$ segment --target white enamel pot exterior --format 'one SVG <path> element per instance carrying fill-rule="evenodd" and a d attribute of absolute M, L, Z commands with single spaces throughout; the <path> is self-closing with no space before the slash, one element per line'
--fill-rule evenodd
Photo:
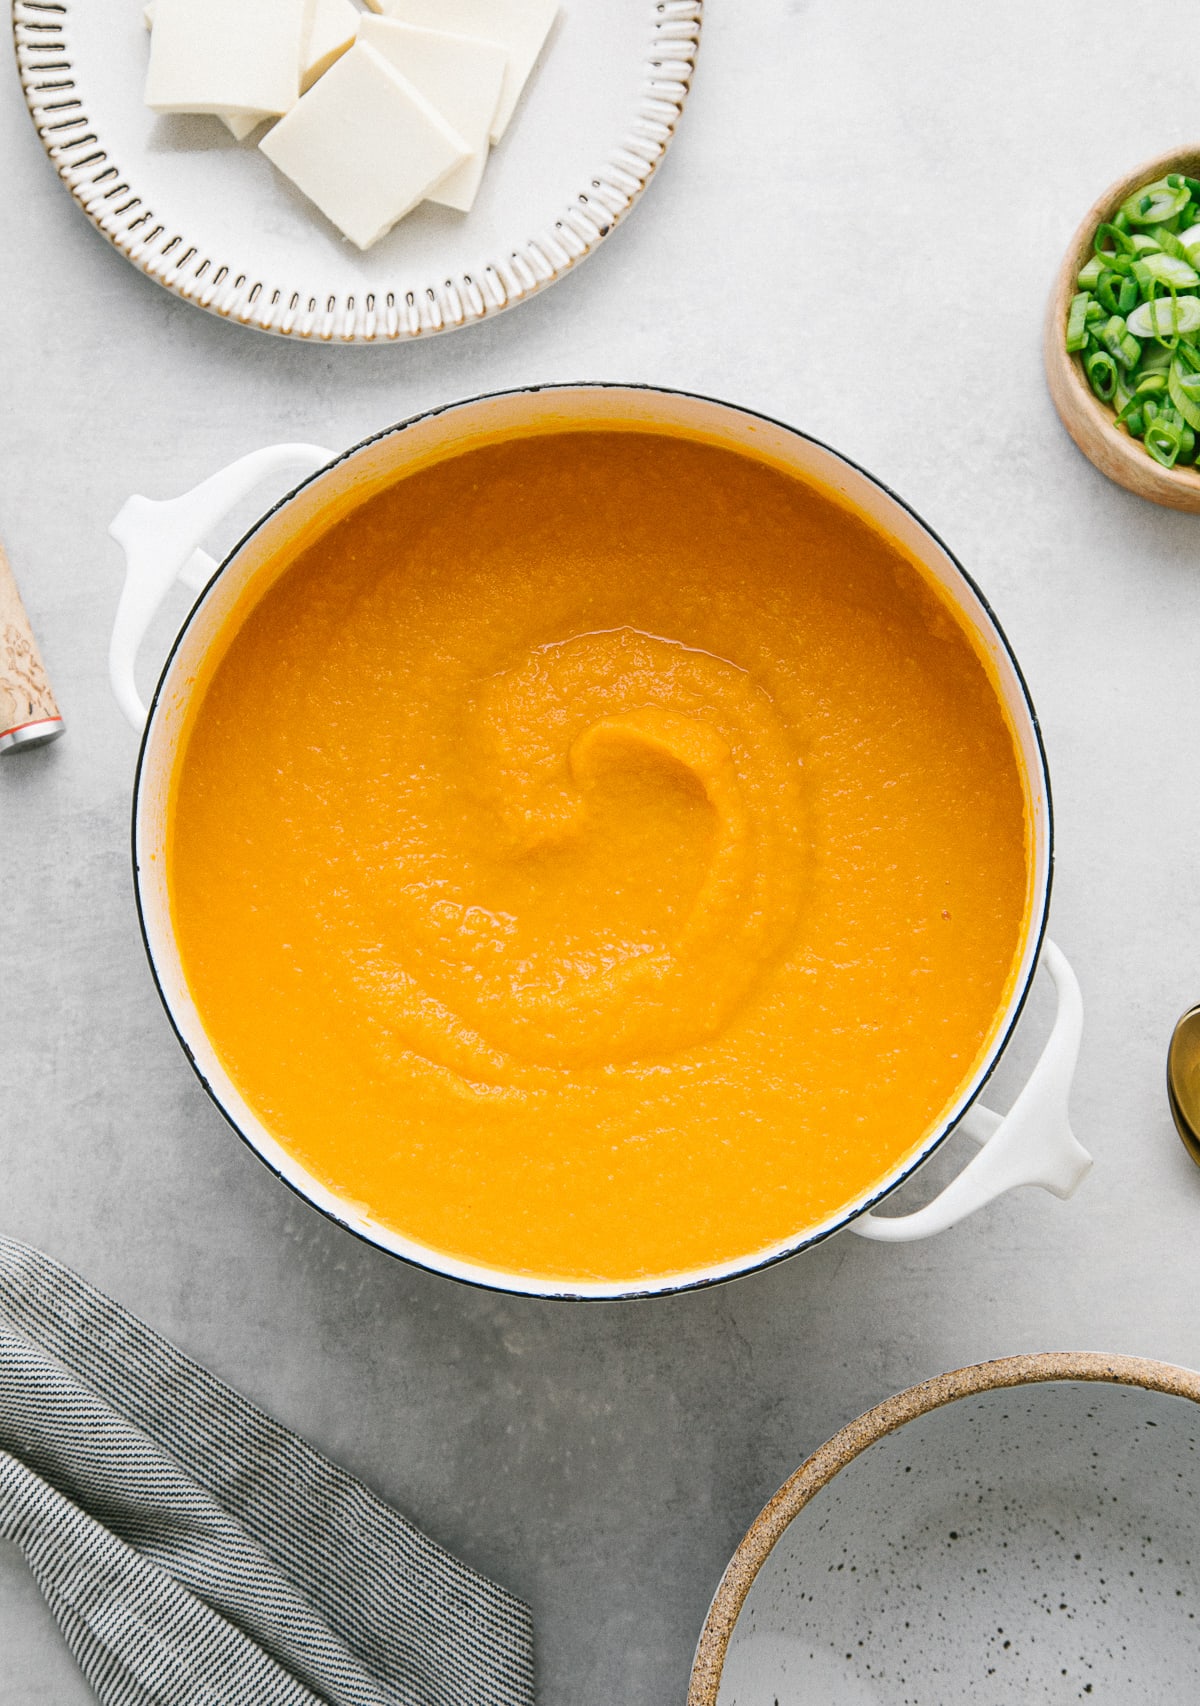
<path fill-rule="evenodd" d="M 313 445 L 280 445 L 244 458 L 183 497 L 166 503 L 131 497 L 111 526 L 126 552 L 128 569 L 109 654 L 114 692 L 132 723 L 145 726 L 135 782 L 133 852 L 137 900 L 147 952 L 167 1013 L 200 1079 L 236 1131 L 279 1176 L 325 1214 L 389 1252 L 457 1279 L 530 1295 L 611 1298 L 659 1294 L 726 1279 L 795 1253 L 845 1226 L 873 1239 L 906 1240 L 942 1230 L 1017 1184 L 1036 1184 L 1066 1197 L 1091 1164 L 1067 1124 L 1067 1098 L 1079 1044 L 1082 1008 L 1077 983 L 1061 953 L 1044 939 L 1052 872 L 1051 802 L 1045 758 L 1033 706 L 1011 650 L 978 588 L 936 536 L 888 490 L 843 457 L 797 431 L 748 411 L 692 395 L 631 386 L 579 385 L 522 390 L 454 404 L 396 426 L 338 456 Z M 297 537 L 321 528 L 406 472 L 487 439 L 584 426 L 628 428 L 698 436 L 754 456 L 830 489 L 906 547 L 976 638 L 1004 700 L 1029 786 L 1035 882 L 1019 970 L 985 1058 L 944 1122 L 874 1191 L 829 1220 L 776 1247 L 702 1270 L 610 1283 L 540 1280 L 466 1262 L 418 1244 L 335 1196 L 300 1165 L 247 1105 L 207 1037 L 183 973 L 170 916 L 165 870 L 169 785 L 191 693 L 245 612 L 284 570 Z M 975 1098 L 1013 1031 L 1041 954 L 1057 988 L 1058 1015 L 1045 1052 L 1009 1114 L 1002 1119 L 979 1106 Z M 936 1200 L 914 1214 L 888 1218 L 869 1212 L 961 1125 L 983 1146 Z M 170 654 L 146 715 L 133 682 L 137 647 L 155 610 L 176 578 L 202 591 Z M 201 549 L 205 536 L 229 509 L 261 481 L 293 479 L 298 471 L 308 477 L 264 515 L 219 568 Z"/>

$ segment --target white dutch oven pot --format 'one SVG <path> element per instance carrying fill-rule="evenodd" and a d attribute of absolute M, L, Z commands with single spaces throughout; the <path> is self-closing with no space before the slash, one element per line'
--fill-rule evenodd
<path fill-rule="evenodd" d="M 461 1280 L 528 1295 L 612 1298 L 660 1294 L 733 1277 L 784 1258 L 846 1227 L 866 1238 L 903 1242 L 940 1232 L 1017 1185 L 1038 1185 L 1065 1199 L 1091 1165 L 1068 1125 L 1067 1099 L 1080 1042 L 1082 1009 L 1078 983 L 1060 951 L 1044 937 L 1052 870 L 1052 817 L 1045 757 L 1029 694 L 1004 635 L 978 589 L 940 540 L 893 494 L 845 458 L 795 430 L 740 408 L 685 394 L 631 386 L 577 385 L 506 393 L 454 404 L 389 429 L 340 456 L 313 445 L 287 443 L 248 455 L 174 501 L 130 497 L 109 530 L 127 554 L 126 577 L 111 641 L 110 672 L 118 703 L 142 738 L 134 796 L 133 855 L 137 901 L 147 953 L 166 1011 L 199 1078 L 232 1126 L 269 1167 L 315 1207 L 354 1232 L 397 1256 Z M 1014 729 L 1032 800 L 1035 874 L 1021 963 L 989 1051 L 947 1118 L 872 1193 L 789 1242 L 702 1270 L 612 1283 L 540 1280 L 466 1262 L 417 1243 L 334 1195 L 290 1155 L 247 1105 L 210 1043 L 183 974 L 168 905 L 164 863 L 169 787 L 192 680 L 234 613 L 262 595 L 287 561 L 287 545 L 312 526 L 327 524 L 416 465 L 454 453 L 478 439 L 608 422 L 699 435 L 830 487 L 910 551 L 990 659 Z M 1019 1017 L 1040 956 L 1057 989 L 1057 1016 L 1045 1050 L 1009 1113 L 1002 1118 L 976 1102 Z M 871 1210 L 915 1170 L 958 1125 L 982 1145 L 934 1201 L 915 1213 L 885 1218 Z M 176 578 L 200 593 L 163 670 L 147 714 L 134 683 L 135 655 L 151 619 Z M 304 481 L 267 512 L 219 567 L 201 546 L 213 527 L 258 485 L 300 475 Z"/>

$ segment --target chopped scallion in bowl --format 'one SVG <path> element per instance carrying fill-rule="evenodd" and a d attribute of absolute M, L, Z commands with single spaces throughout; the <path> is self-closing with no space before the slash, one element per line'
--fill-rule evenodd
<path fill-rule="evenodd" d="M 1165 469 L 1195 464 L 1200 446 L 1200 180 L 1172 171 L 1130 193 L 1113 216 L 1096 227 L 1092 255 L 1079 270 L 1066 315 L 1065 348 L 1078 358 L 1093 393 L 1114 410 L 1114 427 L 1141 441 L 1146 453 Z"/>

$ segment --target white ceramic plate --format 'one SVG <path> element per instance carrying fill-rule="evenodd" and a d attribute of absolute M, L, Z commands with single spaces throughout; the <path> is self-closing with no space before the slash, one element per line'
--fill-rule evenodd
<path fill-rule="evenodd" d="M 21 78 L 33 121 L 60 176 L 91 221 L 145 274 L 204 309 L 258 329 L 308 340 L 383 343 L 450 330 L 507 308 L 554 282 L 594 249 L 637 200 L 666 150 L 685 101 L 699 41 L 702 0 L 566 0 L 506 137 L 494 151 L 474 208 L 466 216 L 426 203 L 365 254 L 353 248 L 271 165 L 252 139 L 237 145 L 216 118 L 155 117 L 141 101 L 148 45 L 140 0 L 13 0 L 14 35 Z"/>

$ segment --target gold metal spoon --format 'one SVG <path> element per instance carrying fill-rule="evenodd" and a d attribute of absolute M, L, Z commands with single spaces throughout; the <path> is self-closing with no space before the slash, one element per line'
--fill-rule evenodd
<path fill-rule="evenodd" d="M 1185 1012 L 1175 1026 L 1168 1051 L 1167 1066 L 1167 1083 L 1169 1104 L 1177 1130 L 1187 1152 L 1196 1164 L 1200 1166 L 1200 1004 Z"/>

